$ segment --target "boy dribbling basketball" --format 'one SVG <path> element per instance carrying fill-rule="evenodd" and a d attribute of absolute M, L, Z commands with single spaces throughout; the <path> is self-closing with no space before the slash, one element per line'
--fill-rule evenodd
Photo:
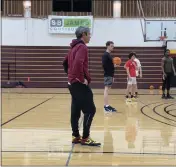
<path fill-rule="evenodd" d="M 127 101 L 131 101 L 131 99 L 135 100 L 133 95 L 135 94 L 136 90 L 136 83 L 137 85 L 136 78 L 136 73 L 137 63 L 134 61 L 135 57 L 134 53 L 130 53 L 129 55 L 129 59 L 125 64 L 125 66 L 127 74 L 127 90 L 126 95 Z M 131 92 L 131 95 L 128 94 Z"/>

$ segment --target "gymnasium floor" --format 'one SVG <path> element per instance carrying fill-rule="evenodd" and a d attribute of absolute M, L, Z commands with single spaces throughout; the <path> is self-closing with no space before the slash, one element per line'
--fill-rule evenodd
<path fill-rule="evenodd" d="M 96 140 L 102 143 L 102 147 L 92 147 L 76 145 L 71 145 L 70 112 L 70 96 L 66 89 L 22 89 L 2 89 L 2 165 L 62 165 L 64 166 L 91 165 L 157 165 L 176 166 L 176 100 L 162 100 L 159 90 L 140 90 L 140 97 L 136 103 L 126 104 L 124 97 L 124 90 L 111 90 L 109 98 L 112 105 L 119 110 L 117 113 L 105 114 L 103 110 L 103 90 L 93 90 L 95 102 L 97 110 L 91 129 L 92 130 L 91 137 Z M 171 91 L 176 98 L 176 89 Z M 83 116 L 80 120 L 80 126 L 82 127 Z"/>

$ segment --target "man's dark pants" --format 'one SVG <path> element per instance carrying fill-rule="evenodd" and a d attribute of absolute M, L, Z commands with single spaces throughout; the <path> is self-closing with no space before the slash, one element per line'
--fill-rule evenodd
<path fill-rule="evenodd" d="M 91 88 L 88 86 L 79 82 L 77 82 L 70 85 L 68 85 L 69 90 L 72 97 L 71 110 L 71 117 L 72 135 L 76 137 L 80 136 L 79 131 L 79 124 L 78 126 L 80 115 L 81 117 L 81 109 L 84 115 L 83 130 L 83 137 L 84 139 L 90 136 L 90 129 L 92 121 L 96 111 L 96 109 L 93 98 L 93 94 Z"/>

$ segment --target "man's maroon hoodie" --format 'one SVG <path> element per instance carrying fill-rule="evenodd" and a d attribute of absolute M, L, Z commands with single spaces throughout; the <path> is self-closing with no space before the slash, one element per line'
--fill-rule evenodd
<path fill-rule="evenodd" d="M 84 42 L 82 40 L 78 39 L 73 39 L 71 45 L 70 43 L 71 48 L 68 54 L 65 58 L 63 62 L 64 69 L 65 71 L 68 75 L 68 79 L 69 83 L 73 83 L 78 82 L 84 83 L 84 79 L 88 79 L 87 80 L 89 84 L 91 81 L 90 75 L 88 71 L 88 49 Z"/>

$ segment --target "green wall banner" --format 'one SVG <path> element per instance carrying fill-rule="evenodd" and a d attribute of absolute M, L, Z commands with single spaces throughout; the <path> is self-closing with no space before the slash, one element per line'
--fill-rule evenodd
<path fill-rule="evenodd" d="M 80 26 L 85 26 L 90 28 L 92 34 L 93 21 L 93 17 L 91 16 L 49 16 L 48 19 L 49 33 L 56 34 L 74 34 L 76 29 Z"/>

